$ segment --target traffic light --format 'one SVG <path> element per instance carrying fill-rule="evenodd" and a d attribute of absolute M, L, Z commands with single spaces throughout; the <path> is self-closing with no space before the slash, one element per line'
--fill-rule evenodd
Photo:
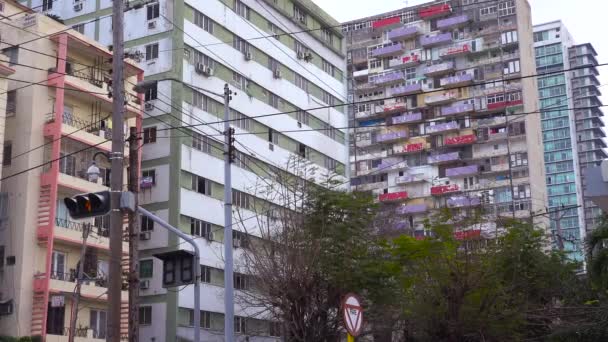
<path fill-rule="evenodd" d="M 101 192 L 84 194 L 80 194 L 73 197 L 68 197 L 64 198 L 64 202 L 69 212 L 70 216 L 74 219 L 90 218 L 107 214 L 110 210 L 110 191 L 103 191 Z"/>

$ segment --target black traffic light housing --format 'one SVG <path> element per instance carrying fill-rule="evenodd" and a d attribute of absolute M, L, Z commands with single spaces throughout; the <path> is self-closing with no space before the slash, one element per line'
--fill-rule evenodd
<path fill-rule="evenodd" d="M 64 202 L 69 212 L 70 216 L 74 219 L 93 218 L 91 217 L 102 216 L 109 213 L 111 205 L 110 204 L 110 191 L 103 191 L 101 192 L 84 194 L 80 194 L 73 197 L 68 197 L 64 198 Z"/>

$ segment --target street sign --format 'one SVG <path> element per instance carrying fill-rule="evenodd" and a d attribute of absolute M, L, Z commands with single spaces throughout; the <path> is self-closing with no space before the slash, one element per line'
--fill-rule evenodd
<path fill-rule="evenodd" d="M 352 294 L 347 294 L 344 299 L 342 305 L 343 316 L 344 322 L 346 329 L 351 336 L 356 337 L 361 334 L 363 323 L 363 310 L 361 304 L 361 302 L 356 295 Z"/>

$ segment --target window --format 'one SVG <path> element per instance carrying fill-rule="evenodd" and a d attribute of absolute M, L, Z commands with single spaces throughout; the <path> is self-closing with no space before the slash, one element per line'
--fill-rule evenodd
<path fill-rule="evenodd" d="M 2 50 L 2 53 L 8 57 L 9 59 L 9 66 L 11 66 L 17 63 L 18 63 L 18 57 L 19 47 L 17 46 L 11 46 L 13 47 L 9 47 Z"/>
<path fill-rule="evenodd" d="M 518 60 L 513 60 L 515 61 L 506 62 L 504 65 L 504 73 L 505 75 L 509 74 L 516 73 L 520 72 L 520 61 Z"/>
<path fill-rule="evenodd" d="M 146 52 L 146 61 L 157 59 L 159 54 L 159 44 L 157 43 L 153 43 L 155 44 L 150 44 L 145 46 Z"/>
<path fill-rule="evenodd" d="M 139 274 L 140 278 L 152 278 L 153 276 L 153 262 L 152 258 L 147 260 L 140 260 L 139 269 Z"/>
<path fill-rule="evenodd" d="M 79 24 L 72 26 L 72 29 L 82 34 L 84 34 L 85 30 L 85 25 L 83 24 Z"/>
<path fill-rule="evenodd" d="M 96 310 L 90 309 L 90 323 L 89 327 L 93 333 L 93 338 L 98 339 L 106 339 L 107 315 L 106 311 Z"/>
<path fill-rule="evenodd" d="M 157 134 L 157 128 L 158 127 L 154 126 L 152 127 L 148 127 L 144 128 L 143 135 L 144 135 L 143 140 L 144 144 L 147 144 L 156 142 Z"/>
<path fill-rule="evenodd" d="M 244 54 L 247 54 L 249 51 L 249 44 L 243 39 L 235 35 L 233 35 L 233 48 L 239 51 Z"/>
<path fill-rule="evenodd" d="M 214 33 L 214 23 L 211 19 L 200 12 L 196 10 L 194 10 L 194 24 L 202 28 L 206 31 L 212 34 Z"/>
<path fill-rule="evenodd" d="M 335 171 L 337 167 L 338 163 L 337 161 L 329 157 L 325 156 L 324 164 L 325 168 L 331 171 Z"/>
<path fill-rule="evenodd" d="M 335 98 L 329 93 L 323 90 L 322 91 L 322 98 L 321 100 L 331 106 L 334 106 L 335 104 Z"/>
<path fill-rule="evenodd" d="M 201 310 L 200 313 L 200 327 L 206 329 L 210 329 L 211 327 L 211 312 Z M 189 325 L 192 326 L 194 325 L 194 310 L 189 310 Z"/>
<path fill-rule="evenodd" d="M 535 32 L 533 35 L 534 42 L 539 42 L 550 39 L 549 38 L 549 31 L 543 31 L 539 32 Z"/>
<path fill-rule="evenodd" d="M 233 71 L 233 79 L 232 84 L 239 89 L 243 90 L 244 89 L 247 87 L 247 79 L 242 75 L 235 71 Z"/>
<path fill-rule="evenodd" d="M 152 307 L 150 306 L 140 306 L 139 311 L 139 324 L 142 325 L 150 325 L 152 321 Z"/>
<path fill-rule="evenodd" d="M 12 116 L 16 114 L 17 104 L 17 90 L 7 91 L 7 100 L 6 115 L 8 116 Z"/>
<path fill-rule="evenodd" d="M 155 179 L 155 169 L 152 169 L 148 170 L 143 170 L 142 173 L 142 178 L 150 178 L 153 185 L 155 185 L 156 184 Z"/>
<path fill-rule="evenodd" d="M 200 270 L 201 282 L 204 283 L 210 283 L 211 281 L 211 267 L 203 265 L 200 265 Z"/>
<path fill-rule="evenodd" d="M 211 153 L 212 146 L 209 138 L 198 133 L 194 132 L 192 134 L 192 147 L 195 149 L 208 154 L 212 154 Z"/>
<path fill-rule="evenodd" d="M 64 279 L 66 268 L 66 254 L 62 252 L 54 251 L 52 252 L 51 271 L 51 278 L 54 279 L 65 280 L 69 279 Z"/>
<path fill-rule="evenodd" d="M 193 64 L 197 64 L 201 63 L 206 66 L 213 68 L 215 67 L 215 61 L 211 58 L 206 55 L 195 49 L 192 49 L 193 53 Z"/>
<path fill-rule="evenodd" d="M 321 36 L 323 40 L 327 43 L 331 45 L 333 44 L 333 35 L 329 29 L 322 29 L 321 32 Z"/>
<path fill-rule="evenodd" d="M 250 19 L 250 11 L 249 7 L 244 4 L 239 0 L 235 0 L 234 3 L 234 9 L 237 14 L 242 17 L 246 19 Z"/>
<path fill-rule="evenodd" d="M 335 67 L 325 59 L 322 59 L 322 67 L 323 71 L 333 76 L 335 76 Z"/>
<path fill-rule="evenodd" d="M 295 74 L 295 82 L 296 86 L 308 93 L 308 80 L 298 74 Z"/>
<path fill-rule="evenodd" d="M 268 98 L 268 104 L 273 107 L 277 109 L 279 109 L 279 97 L 276 95 L 272 93 L 269 93 Z"/>
<path fill-rule="evenodd" d="M 382 60 L 370 60 L 369 63 L 369 69 L 373 69 L 382 67 Z"/>
<path fill-rule="evenodd" d="M 157 99 L 157 85 L 156 83 L 154 84 L 148 88 L 146 90 L 144 98 L 145 102 L 151 101 Z"/>
<path fill-rule="evenodd" d="M 497 11 L 497 6 L 488 6 L 490 7 L 485 7 L 480 9 L 480 14 L 481 16 L 485 16 L 496 13 Z"/>
<path fill-rule="evenodd" d="M 506 32 L 501 34 L 501 40 L 502 44 L 508 44 L 518 42 L 518 36 L 517 31 L 509 31 L 511 32 Z"/>
<path fill-rule="evenodd" d="M 153 231 L 154 229 L 154 221 L 148 217 L 142 215 L 141 218 L 141 224 L 140 231 L 143 232 Z"/>
<path fill-rule="evenodd" d="M 43 0 L 42 6 L 42 10 L 43 12 L 46 11 L 51 10 L 53 6 L 53 0 Z"/>
<path fill-rule="evenodd" d="M 278 140 L 279 134 L 275 131 L 273 129 L 269 128 L 268 131 L 268 140 L 269 142 L 274 144 L 278 144 Z"/>
<path fill-rule="evenodd" d="M 297 121 L 303 124 L 309 125 L 309 117 L 308 113 L 302 110 L 298 110 L 296 113 L 296 117 Z"/>
<path fill-rule="evenodd" d="M 231 123 L 233 126 L 238 127 L 244 130 L 249 131 L 251 130 L 251 121 L 248 117 L 241 113 L 231 109 L 231 111 L 230 116 L 233 121 Z"/>
<path fill-rule="evenodd" d="M 521 185 L 515 186 L 513 188 L 513 193 L 514 199 L 520 199 L 529 198 L 531 197 L 530 186 L 529 184 L 525 184 Z"/>
<path fill-rule="evenodd" d="M 202 237 L 208 240 L 212 240 L 212 227 L 210 223 L 198 219 L 192 218 L 190 220 L 191 235 L 196 236 Z"/>
<path fill-rule="evenodd" d="M 12 161 L 12 142 L 10 141 L 6 141 L 4 142 L 3 153 L 3 166 L 10 166 Z"/>
<path fill-rule="evenodd" d="M 522 135 L 526 133 L 525 127 L 525 123 L 523 120 L 522 122 L 518 122 L 510 124 L 509 127 L 509 135 L 512 136 Z"/>
<path fill-rule="evenodd" d="M 280 34 L 279 36 L 280 29 L 273 23 L 269 21 L 268 22 L 268 31 L 272 34 L 275 39 L 280 40 Z"/>
<path fill-rule="evenodd" d="M 249 288 L 248 279 L 249 277 L 246 275 L 238 273 L 234 273 L 234 288 L 240 290 L 246 290 Z"/>
<path fill-rule="evenodd" d="M 252 204 L 251 196 L 240 191 L 236 190 L 233 189 L 232 194 L 232 199 L 233 205 L 246 209 L 252 208 Z"/>
<path fill-rule="evenodd" d="M 307 23 L 307 16 L 306 14 L 301 8 L 294 4 L 293 8 L 294 14 L 294 19 L 302 24 L 306 25 Z"/>
<path fill-rule="evenodd" d="M 159 7 L 160 9 L 159 3 L 153 3 L 155 4 L 148 5 L 147 8 L 147 20 L 151 20 L 155 19 L 159 17 Z"/>
<path fill-rule="evenodd" d="M 416 68 L 414 67 L 412 68 L 406 68 L 406 79 L 408 80 L 417 78 L 416 77 Z"/>
<path fill-rule="evenodd" d="M 280 63 L 273 58 L 269 56 L 268 59 L 268 68 L 273 71 L 280 70 Z"/>
<path fill-rule="evenodd" d="M 523 166 L 527 166 L 528 164 L 528 158 L 527 153 L 519 153 L 517 154 L 512 154 L 511 157 L 511 167 Z"/>
<path fill-rule="evenodd" d="M 515 14 L 516 9 L 515 6 L 515 2 L 514 0 L 510 0 L 510 1 L 503 2 L 498 4 L 498 10 L 499 16 L 506 16 Z"/>
<path fill-rule="evenodd" d="M 281 324 L 280 322 L 274 322 L 270 321 L 272 322 L 268 322 L 269 326 L 269 336 L 275 337 L 279 337 L 282 336 L 281 331 L 282 331 Z"/>
<path fill-rule="evenodd" d="M 300 41 L 296 40 L 294 42 L 294 48 L 295 52 L 299 54 L 302 53 L 302 54 L 306 52 L 307 49 L 306 48 Z"/>
<path fill-rule="evenodd" d="M 192 190 L 205 195 L 210 196 L 211 196 L 212 193 L 211 188 L 211 182 L 207 179 L 196 175 L 192 175 L 192 182 L 191 184 Z"/>

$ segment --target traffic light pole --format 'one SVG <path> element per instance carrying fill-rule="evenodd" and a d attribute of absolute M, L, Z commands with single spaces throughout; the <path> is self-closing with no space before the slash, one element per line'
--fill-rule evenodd
<path fill-rule="evenodd" d="M 110 252 L 108 294 L 109 308 L 107 318 L 108 327 L 107 342 L 120 342 L 122 274 L 121 260 L 122 254 L 123 214 L 120 209 L 120 198 L 123 184 L 124 140 L 123 132 L 124 114 L 124 40 L 123 32 L 124 6 L 124 1 L 113 1 L 112 16 L 113 28 L 112 89 L 113 104 L 112 109 L 112 150 L 110 154 L 111 168 L 111 187 L 110 236 Z"/>

